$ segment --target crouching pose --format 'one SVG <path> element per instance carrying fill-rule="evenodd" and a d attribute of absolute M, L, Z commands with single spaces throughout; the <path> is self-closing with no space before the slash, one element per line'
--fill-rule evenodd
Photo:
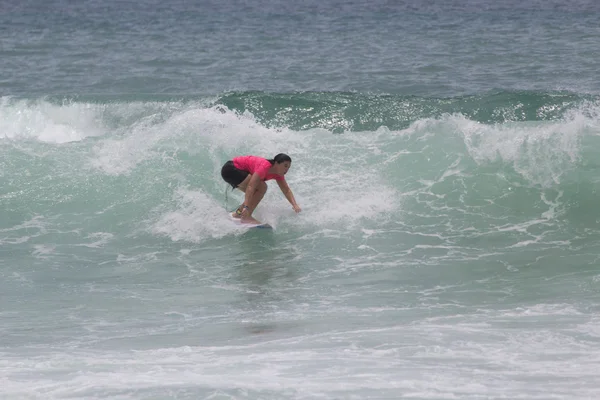
<path fill-rule="evenodd" d="M 292 192 L 287 183 L 284 176 L 291 166 L 291 159 L 287 154 L 277 154 L 272 160 L 250 155 L 236 157 L 224 164 L 221 171 L 222 178 L 234 188 L 237 188 L 245 193 L 245 200 L 232 215 L 234 218 L 240 218 L 243 223 L 261 223 L 252 217 L 252 214 L 262 199 L 267 189 L 267 185 L 264 181 L 275 179 L 282 192 L 290 203 L 295 212 L 300 213 L 301 209 L 296 202 Z"/>

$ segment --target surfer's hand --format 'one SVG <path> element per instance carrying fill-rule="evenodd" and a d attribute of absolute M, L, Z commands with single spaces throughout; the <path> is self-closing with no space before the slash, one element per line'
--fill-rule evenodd
<path fill-rule="evenodd" d="M 295 212 L 298 213 L 302 210 L 301 209 L 298 205 L 294 205 L 292 206 Z"/>

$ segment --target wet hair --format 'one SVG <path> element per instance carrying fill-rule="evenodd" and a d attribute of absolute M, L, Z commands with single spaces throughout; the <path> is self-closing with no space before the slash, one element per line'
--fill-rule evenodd
<path fill-rule="evenodd" d="M 272 166 L 275 163 L 280 164 L 286 162 L 290 162 L 290 164 L 292 160 L 291 159 L 288 155 L 281 153 L 279 153 L 272 159 L 267 160 L 271 163 Z"/>

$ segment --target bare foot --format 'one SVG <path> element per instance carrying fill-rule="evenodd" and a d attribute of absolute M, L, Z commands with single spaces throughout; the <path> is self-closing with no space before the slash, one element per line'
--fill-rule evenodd
<path fill-rule="evenodd" d="M 240 219 L 241 217 L 242 216 L 236 213 L 238 212 L 234 212 L 231 214 L 232 218 Z"/>

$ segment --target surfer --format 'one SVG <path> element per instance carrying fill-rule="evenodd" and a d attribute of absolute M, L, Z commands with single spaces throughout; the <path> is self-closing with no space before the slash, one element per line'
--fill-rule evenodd
<path fill-rule="evenodd" d="M 273 159 L 267 159 L 251 155 L 235 157 L 224 164 L 221 171 L 222 178 L 234 188 L 237 188 L 245 193 L 245 200 L 232 215 L 235 218 L 240 218 L 242 223 L 261 223 L 252 217 L 252 214 L 262 199 L 267 189 L 267 185 L 264 181 L 274 179 L 296 213 L 300 212 L 301 209 L 296 202 L 292 192 L 287 183 L 284 176 L 288 171 L 291 165 L 291 158 L 285 154 L 281 153 L 276 155 Z"/>

